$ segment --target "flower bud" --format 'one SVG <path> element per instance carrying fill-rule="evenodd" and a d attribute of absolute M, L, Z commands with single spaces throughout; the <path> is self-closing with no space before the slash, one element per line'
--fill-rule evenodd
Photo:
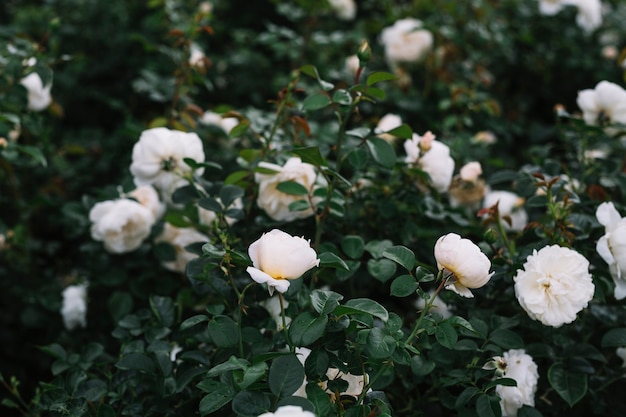
<path fill-rule="evenodd" d="M 497 233 L 494 229 L 490 228 L 483 234 L 483 238 L 487 243 L 492 244 L 496 242 L 498 237 Z"/>
<path fill-rule="evenodd" d="M 359 49 L 357 53 L 359 60 L 360 67 L 365 67 L 366 65 L 369 61 L 371 57 L 371 48 L 369 44 L 366 40 L 363 40 Z"/>

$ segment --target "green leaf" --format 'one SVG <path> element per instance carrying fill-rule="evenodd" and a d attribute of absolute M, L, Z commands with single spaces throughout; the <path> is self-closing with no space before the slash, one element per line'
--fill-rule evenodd
<path fill-rule="evenodd" d="M 316 79 L 322 88 L 326 91 L 332 90 L 335 86 L 333 84 L 325 81 L 320 78 L 317 68 L 309 64 L 310 65 L 305 65 L 300 68 L 299 71 L 311 77 Z"/>
<path fill-rule="evenodd" d="M 17 145 L 17 149 L 22 152 L 30 156 L 31 157 L 42 166 L 45 167 L 47 166 L 47 161 L 43 153 L 40 149 L 33 146 L 23 145 Z"/>
<path fill-rule="evenodd" d="M 341 242 L 341 248 L 345 254 L 349 257 L 353 259 L 358 259 L 363 255 L 365 245 L 363 240 L 360 236 L 354 235 L 346 235 Z"/>
<path fill-rule="evenodd" d="M 113 318 L 116 323 L 132 311 L 133 307 L 133 301 L 132 297 L 129 293 L 120 291 L 115 291 L 111 296 L 108 301 L 108 308 L 112 318 Z"/>
<path fill-rule="evenodd" d="M 396 347 L 396 340 L 391 336 L 386 334 L 382 328 L 375 327 L 374 329 L 363 330 L 363 332 L 367 332 L 366 347 L 367 351 L 372 358 L 377 359 L 386 359 L 391 357 Z"/>
<path fill-rule="evenodd" d="M 478 393 L 480 392 L 478 388 L 474 387 L 468 387 L 464 389 L 464 391 L 456 398 L 455 403 L 455 408 L 459 409 L 464 407 L 470 399 Z"/>
<path fill-rule="evenodd" d="M 453 326 L 447 321 L 443 321 L 436 327 L 435 334 L 436 340 L 443 346 L 449 349 L 453 349 L 456 344 L 458 340 L 458 336 Z"/>
<path fill-rule="evenodd" d="M 494 417 L 498 416 L 494 413 L 491 400 L 489 396 L 484 394 L 478 396 L 475 408 L 478 416 L 483 417 Z"/>
<path fill-rule="evenodd" d="M 518 414 L 517 417 L 543 417 L 543 415 L 537 410 L 533 407 L 527 406 L 528 405 L 524 405 L 518 410 Z"/>
<path fill-rule="evenodd" d="M 561 364 L 557 363 L 552 365 L 548 371 L 548 379 L 551 386 L 568 404 L 571 407 L 583 398 L 587 391 L 588 387 L 587 374 L 575 373 L 568 372 Z"/>
<path fill-rule="evenodd" d="M 424 283 L 433 281 L 435 278 L 434 274 L 430 272 L 427 268 L 420 266 L 419 265 L 416 269 L 415 273 L 416 281 Z"/>
<path fill-rule="evenodd" d="M 340 269 L 348 270 L 350 269 L 343 259 L 331 252 L 324 252 L 319 254 L 320 263 L 319 266 L 324 267 Z"/>
<path fill-rule="evenodd" d="M 537 195 L 539 196 L 534 196 L 529 198 L 525 203 L 526 207 L 546 207 L 548 204 L 548 197 L 545 195 Z"/>
<path fill-rule="evenodd" d="M 298 200 L 293 202 L 288 205 L 288 209 L 291 211 L 302 211 L 310 209 L 310 205 L 308 201 L 304 200 Z"/>
<path fill-rule="evenodd" d="M 235 200 L 244 196 L 244 190 L 238 186 L 230 185 L 224 185 L 221 189 L 219 195 L 221 201 L 224 208 L 228 208 Z"/>
<path fill-rule="evenodd" d="M 276 189 L 284 193 L 292 195 L 304 196 L 308 194 L 308 189 L 300 183 L 293 181 L 286 181 L 279 183 L 276 187 Z"/>
<path fill-rule="evenodd" d="M 228 360 L 224 362 L 217 365 L 209 370 L 206 374 L 207 377 L 211 377 L 235 370 L 245 370 L 249 366 L 249 362 L 244 359 L 239 359 L 234 356 L 230 356 Z"/>
<path fill-rule="evenodd" d="M 318 416 L 333 416 L 333 407 L 330 402 L 330 396 L 317 384 L 312 382 L 307 384 L 306 391 L 307 399 L 313 403 L 315 407 L 315 414 Z"/>
<path fill-rule="evenodd" d="M 356 137 L 360 139 L 365 139 L 370 134 L 371 130 L 371 129 L 364 127 L 359 127 L 346 131 L 346 135 L 352 136 Z"/>
<path fill-rule="evenodd" d="M 313 94 L 309 96 L 303 101 L 302 105 L 302 109 L 306 111 L 314 111 L 322 109 L 326 107 L 331 104 L 331 100 L 326 94 L 316 93 L 318 94 Z"/>
<path fill-rule="evenodd" d="M 56 343 L 53 343 L 48 345 L 42 346 L 41 345 L 38 349 L 50 355 L 56 359 L 63 360 L 67 359 L 67 353 L 65 350 L 61 345 Z"/>
<path fill-rule="evenodd" d="M 312 146 L 310 147 L 305 147 L 293 149 L 292 152 L 300 157 L 302 162 L 311 164 L 317 166 L 326 166 L 327 163 L 317 146 Z"/>
<path fill-rule="evenodd" d="M 489 339 L 494 343 L 504 349 L 509 349 L 524 348 L 524 342 L 522 338 L 518 335 L 512 331 L 507 329 L 496 329 L 489 335 Z"/>
<path fill-rule="evenodd" d="M 410 275 L 406 274 L 397 277 L 393 281 L 391 285 L 390 292 L 391 295 L 397 297 L 406 297 L 414 294 L 419 286 L 414 277 Z"/>
<path fill-rule="evenodd" d="M 396 155 L 394 150 L 392 146 L 386 141 L 380 138 L 376 137 L 371 137 L 367 139 L 366 143 L 371 154 L 375 161 L 382 166 L 389 169 L 393 167 L 396 161 Z"/>
<path fill-rule="evenodd" d="M 201 399 L 199 406 L 201 417 L 212 413 L 218 410 L 231 401 L 235 395 L 235 390 L 229 385 L 217 381 L 205 380 L 197 385 L 204 391 L 209 393 Z"/>
<path fill-rule="evenodd" d="M 240 182 L 251 174 L 247 171 L 235 171 L 228 175 L 224 181 L 224 184 L 228 185 L 241 183 Z"/>
<path fill-rule="evenodd" d="M 386 133 L 399 138 L 407 139 L 411 139 L 413 134 L 413 132 L 411 128 L 407 124 L 403 124 L 387 132 Z"/>
<path fill-rule="evenodd" d="M 246 120 L 244 120 L 232 128 L 228 134 L 229 139 L 230 138 L 236 138 L 241 136 L 245 134 L 249 128 L 250 127 L 250 123 Z"/>
<path fill-rule="evenodd" d="M 389 319 L 389 312 L 381 305 L 375 301 L 365 298 L 358 298 L 350 300 L 343 305 L 338 306 L 334 311 L 334 315 L 340 316 L 348 314 L 360 314 L 365 313 L 379 318 L 385 322 Z"/>
<path fill-rule="evenodd" d="M 305 398 L 297 396 L 288 396 L 280 399 L 276 406 L 278 408 L 291 405 L 293 406 L 297 406 L 301 408 L 306 411 L 313 413 L 315 413 L 315 406 L 312 402 Z"/>
<path fill-rule="evenodd" d="M 143 354 L 139 353 L 129 353 L 121 358 L 116 365 L 117 368 L 125 370 L 134 370 L 142 372 L 151 373 L 155 373 L 155 368 L 152 360 L 147 356 Z"/>
<path fill-rule="evenodd" d="M 341 294 L 328 290 L 313 290 L 310 295 L 312 305 L 318 314 L 323 315 L 329 314 L 331 312 L 338 306 L 340 301 L 344 298 Z"/>
<path fill-rule="evenodd" d="M 216 316 L 208 323 L 208 331 L 211 338 L 218 347 L 228 347 L 233 346 L 238 343 L 239 339 L 237 324 L 228 316 L 219 315 L 221 316 Z"/>
<path fill-rule="evenodd" d="M 370 87 L 365 91 L 365 95 L 376 99 L 383 100 L 386 98 L 386 94 L 384 90 L 374 87 Z"/>
<path fill-rule="evenodd" d="M 387 248 L 383 251 L 382 256 L 395 262 L 396 262 L 402 266 L 408 271 L 412 270 L 415 264 L 415 256 L 413 252 L 409 249 L 403 246 L 394 246 Z"/>
<path fill-rule="evenodd" d="M 601 340 L 601 347 L 621 347 L 626 346 L 626 328 L 614 328 L 605 333 Z"/>
<path fill-rule="evenodd" d="M 390 279 L 395 273 L 397 268 L 396 263 L 393 262 L 387 259 L 370 259 L 367 263 L 367 270 L 374 278 L 383 283 Z"/>
<path fill-rule="evenodd" d="M 366 81 L 366 85 L 369 86 L 373 85 L 380 82 L 394 80 L 398 79 L 399 78 L 395 75 L 387 72 L 375 72 L 373 73 L 367 77 Z"/>
<path fill-rule="evenodd" d="M 223 205 L 216 199 L 211 197 L 206 197 L 201 199 L 200 199 L 197 204 L 201 207 L 207 210 L 217 213 L 221 213 L 224 209 Z"/>
<path fill-rule="evenodd" d="M 306 346 L 311 344 L 317 340 L 323 335 L 328 319 L 327 315 L 323 315 L 319 317 L 315 317 L 311 312 L 304 312 L 296 317 L 291 323 L 289 327 L 289 334 L 292 341 L 296 346 Z"/>
<path fill-rule="evenodd" d="M 483 388 L 484 392 L 498 385 L 515 387 L 516 385 L 517 387 L 517 382 L 515 379 L 509 378 L 498 378 L 496 379 L 491 381 L 486 384 Z"/>
<path fill-rule="evenodd" d="M 98 408 L 98 410 L 97 417 L 116 417 L 116 413 L 114 409 L 110 406 L 106 404 L 101 404 Z"/>
<path fill-rule="evenodd" d="M 241 417 L 256 417 L 268 411 L 271 406 L 271 401 L 269 397 L 258 391 L 241 391 L 234 396 L 232 403 L 232 410 Z"/>
<path fill-rule="evenodd" d="M 180 328 L 181 331 L 185 330 L 194 326 L 198 324 L 209 320 L 209 317 L 205 315 L 196 315 L 191 317 L 190 317 L 181 323 Z"/>
<path fill-rule="evenodd" d="M 305 378 L 305 374 L 303 366 L 295 356 L 290 355 L 275 358 L 273 361 L 269 371 L 268 382 L 271 391 L 278 397 L 288 396 L 294 393 L 302 384 Z"/>
<path fill-rule="evenodd" d="M 352 104 L 352 97 L 349 92 L 343 89 L 340 89 L 335 91 L 333 95 L 332 101 L 341 105 L 348 105 Z"/>
<path fill-rule="evenodd" d="M 423 356 L 416 356 L 411 357 L 411 370 L 414 375 L 419 376 L 423 376 L 427 375 L 433 371 L 436 367 L 436 363 L 432 361 L 428 360 Z"/>
<path fill-rule="evenodd" d="M 174 304 L 171 298 L 167 297 L 157 296 L 151 296 L 149 300 L 150 306 L 152 311 L 154 315 L 159 321 L 163 326 L 168 327 L 172 326 L 175 319 L 175 315 Z"/>
<path fill-rule="evenodd" d="M 238 388 L 244 390 L 265 376 L 268 367 L 266 362 L 259 362 L 252 365 L 244 370 L 243 377 L 239 380 L 237 380 L 237 384 Z"/>

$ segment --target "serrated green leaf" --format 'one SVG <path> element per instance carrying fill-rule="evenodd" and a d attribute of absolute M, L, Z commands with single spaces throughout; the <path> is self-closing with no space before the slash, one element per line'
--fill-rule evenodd
<path fill-rule="evenodd" d="M 370 274 L 377 280 L 384 283 L 388 280 L 395 274 L 397 268 L 397 264 L 387 259 L 369 259 L 367 263 L 367 269 Z"/>
<path fill-rule="evenodd" d="M 379 318 L 385 322 L 389 319 L 389 313 L 385 308 L 377 302 L 366 298 L 358 298 L 350 300 L 343 305 L 338 306 L 334 311 L 334 315 L 340 316 L 346 314 L 365 313 Z"/>
<path fill-rule="evenodd" d="M 310 295 L 311 300 L 311 304 L 318 314 L 323 315 L 328 314 L 334 310 L 338 306 L 340 301 L 344 298 L 341 294 L 328 290 L 313 290 Z"/>
<path fill-rule="evenodd" d="M 121 358 L 116 365 L 117 368 L 125 370 L 134 370 L 147 373 L 154 373 L 155 369 L 153 362 L 149 357 L 143 354 L 139 353 L 129 353 Z"/>
<path fill-rule="evenodd" d="M 568 372 L 561 364 L 557 363 L 551 366 L 548 371 L 548 379 L 551 386 L 559 395 L 571 407 L 583 398 L 587 392 L 588 387 L 587 376 L 586 374 Z"/>
<path fill-rule="evenodd" d="M 413 134 L 413 132 L 409 125 L 405 124 L 403 124 L 391 130 L 386 132 L 387 133 L 395 137 L 396 137 L 404 139 L 411 139 Z"/>
<path fill-rule="evenodd" d="M 395 262 L 399 264 L 404 267 L 407 271 L 411 271 L 415 264 L 415 256 L 413 252 L 409 249 L 403 246 L 393 246 L 387 248 L 383 251 L 382 256 Z"/>
<path fill-rule="evenodd" d="M 207 326 L 209 334 L 214 343 L 219 347 L 228 347 L 236 345 L 239 341 L 239 337 L 237 325 L 230 317 L 221 315 L 213 317 Z"/>
<path fill-rule="evenodd" d="M 447 321 L 443 321 L 436 327 L 435 334 L 436 340 L 443 346 L 449 349 L 453 349 L 456 344 L 458 340 L 458 335 L 456 331 L 452 325 Z"/>
<path fill-rule="evenodd" d="M 317 166 L 326 166 L 327 163 L 317 146 L 312 146 L 310 147 L 306 147 L 293 149 L 292 152 L 300 157 L 302 162 L 311 164 Z"/>
<path fill-rule="evenodd" d="M 386 141 L 380 138 L 376 137 L 369 137 L 366 142 L 368 148 L 373 158 L 377 163 L 386 168 L 391 168 L 395 165 L 396 159 L 396 155 L 394 150 L 392 146 Z"/>
<path fill-rule="evenodd" d="M 399 78 L 395 75 L 391 73 L 385 72 L 374 72 L 367 77 L 366 81 L 366 85 L 369 86 L 373 85 L 380 82 L 394 80 L 398 79 Z"/>
<path fill-rule="evenodd" d="M 483 394 L 478 396 L 475 408 L 478 416 L 483 417 L 497 417 L 493 410 L 491 401 L 488 395 Z"/>
<path fill-rule="evenodd" d="M 205 315 L 197 315 L 190 317 L 181 323 L 180 328 L 181 331 L 185 330 L 194 326 L 200 323 L 205 322 L 209 320 L 209 317 Z"/>
<path fill-rule="evenodd" d="M 414 294 L 419 286 L 414 277 L 410 275 L 406 274 L 397 277 L 393 281 L 391 285 L 390 292 L 391 295 L 397 297 L 406 297 Z"/>
<path fill-rule="evenodd" d="M 330 105 L 331 104 L 331 100 L 328 96 L 324 94 L 319 93 L 317 94 L 313 94 L 309 96 L 303 101 L 302 105 L 302 109 L 306 111 L 314 111 L 322 109 Z"/>
<path fill-rule="evenodd" d="M 305 378 L 305 374 L 303 366 L 295 356 L 290 355 L 288 356 L 282 356 L 274 359 L 270 368 L 268 379 L 268 383 L 271 391 L 278 397 L 281 397 L 293 394 L 302 384 Z"/>
<path fill-rule="evenodd" d="M 305 346 L 310 345 L 321 337 L 324 333 L 328 319 L 327 315 L 323 315 L 319 317 L 315 317 L 311 312 L 304 312 L 296 317 L 291 323 L 289 327 L 289 334 L 292 341 L 296 346 Z"/>
<path fill-rule="evenodd" d="M 230 402 L 234 398 L 235 390 L 229 385 L 217 381 L 205 380 L 198 384 L 199 388 L 209 393 L 203 397 L 199 405 L 199 409 L 201 416 L 204 416 L 212 413 L 218 410 Z"/>
<path fill-rule="evenodd" d="M 319 266 L 322 267 L 326 267 L 346 270 L 347 271 L 350 269 L 343 259 L 331 252 L 324 252 L 319 254 L 320 263 Z"/>
<path fill-rule="evenodd" d="M 359 259 L 362 255 L 364 251 L 365 245 L 363 240 L 360 236 L 354 235 L 347 235 L 342 238 L 341 244 L 341 248 L 345 254 L 349 257 L 353 259 Z"/>

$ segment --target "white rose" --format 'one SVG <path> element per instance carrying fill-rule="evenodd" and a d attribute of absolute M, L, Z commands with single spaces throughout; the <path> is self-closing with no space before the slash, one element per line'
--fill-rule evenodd
<path fill-rule="evenodd" d="M 450 155 L 448 146 L 434 139 L 434 135 L 428 132 L 421 137 L 414 133 L 411 139 L 405 141 L 404 146 L 407 156 L 405 161 L 410 164 L 416 165 L 429 175 L 432 187 L 440 193 L 443 193 L 447 191 L 452 180 L 455 165 L 454 161 Z M 428 138 L 428 145 L 425 146 L 423 142 Z"/>
<path fill-rule="evenodd" d="M 67 330 L 72 330 L 78 327 L 86 328 L 87 321 L 86 323 L 87 303 L 87 284 L 72 285 L 65 288 L 62 293 L 62 304 L 61 313 L 64 325 Z"/>
<path fill-rule="evenodd" d="M 146 130 L 142 132 L 138 141 L 133 148 L 130 170 L 134 177 L 134 181 L 137 186 L 152 184 L 161 192 L 170 190 L 184 175 L 189 174 L 192 170 L 183 160 L 188 157 L 199 163 L 206 161 L 202 142 L 196 133 L 188 133 L 160 127 Z M 201 168 L 196 171 L 200 176 L 205 171 Z"/>
<path fill-rule="evenodd" d="M 526 260 L 522 269 L 518 270 L 514 280 L 514 286 L 517 299 L 522 307 L 532 319 L 538 320 L 545 325 L 557 327 L 574 321 L 578 312 L 585 308 L 593 297 L 595 289 L 589 269 L 589 263 L 586 258 L 574 250 L 556 245 L 551 245 L 534 252 Z"/>
<path fill-rule="evenodd" d="M 386 133 L 402 125 L 402 120 L 400 116 L 395 114 L 385 114 L 379 121 L 375 129 L 377 136 L 389 142 L 391 142 L 396 139 L 396 136 Z"/>
<path fill-rule="evenodd" d="M 565 5 L 565 0 L 539 0 L 539 12 L 543 15 L 549 16 L 554 15 L 561 11 L 561 10 Z"/>
<path fill-rule="evenodd" d="M 344 20 L 352 20 L 355 18 L 357 9 L 356 4 L 354 0 L 328 0 L 330 6 L 336 14 L 339 19 Z"/>
<path fill-rule="evenodd" d="M 574 5 L 579 9 L 576 17 L 576 21 L 579 27 L 581 27 L 584 31 L 588 33 L 592 32 L 601 26 L 602 22 L 602 4 L 600 0 L 565 0 L 565 4 Z"/>
<path fill-rule="evenodd" d="M 41 78 L 38 73 L 33 72 L 21 79 L 20 84 L 25 87 L 28 93 L 28 109 L 37 112 L 41 111 L 47 108 L 52 103 L 51 90 L 52 84 L 44 86 Z"/>
<path fill-rule="evenodd" d="M 156 190 L 151 186 L 146 185 L 144 186 L 140 186 L 128 193 L 128 196 L 133 198 L 139 202 L 142 205 L 150 210 L 153 215 L 155 219 L 161 218 L 165 212 L 166 208 L 165 204 L 159 200 L 159 196 Z"/>
<path fill-rule="evenodd" d="M 278 229 L 273 229 L 272 231 L 265 233 L 256 241 L 249 246 L 248 253 L 253 263 L 253 267 L 248 267 L 247 271 L 255 282 L 267 284 L 271 295 L 275 289 L 281 293 L 286 292 L 290 285 L 290 280 L 299 278 L 310 269 L 319 265 L 319 260 L 314 249 L 310 247 L 310 241 L 300 237 L 292 236 Z"/>
<path fill-rule="evenodd" d="M 296 182 L 304 186 L 307 190 L 312 191 L 316 178 L 316 174 L 314 166 L 310 164 L 302 162 L 300 158 L 292 157 L 287 161 L 283 167 L 273 164 L 261 162 L 259 167 L 273 170 L 277 172 L 273 174 L 267 174 L 255 173 L 255 180 L 259 185 L 259 191 L 257 201 L 258 206 L 265 211 L 270 218 L 277 221 L 292 221 L 296 219 L 306 218 L 314 214 L 311 208 L 299 211 L 291 211 L 288 206 L 294 202 L 303 199 L 303 196 L 297 196 L 284 193 L 280 191 L 276 188 L 279 183 L 287 181 L 291 181 Z"/>
<path fill-rule="evenodd" d="M 626 298 L 626 217 L 622 218 L 612 202 L 604 202 L 597 207 L 596 216 L 598 220 L 605 228 L 605 234 L 598 241 L 596 247 L 597 252 L 608 265 L 612 277 L 615 283 L 614 295 L 616 299 L 620 300 Z"/>
<path fill-rule="evenodd" d="M 184 273 L 188 262 L 198 257 L 198 255 L 187 251 L 185 247 L 194 243 L 201 242 L 205 243 L 209 241 L 209 237 L 192 228 L 180 228 L 165 222 L 163 232 L 155 239 L 155 243 L 164 242 L 168 243 L 174 247 L 176 258 L 172 261 L 168 261 L 162 262 L 162 266 L 171 271 L 176 272 Z"/>
<path fill-rule="evenodd" d="M 345 70 L 346 73 L 352 76 L 355 76 L 357 72 L 360 67 L 360 61 L 357 55 L 355 54 L 347 57 L 344 64 Z"/>
<path fill-rule="evenodd" d="M 228 135 L 232 129 L 239 124 L 239 120 L 235 117 L 224 117 L 217 113 L 210 111 L 206 111 L 199 120 L 199 122 L 205 125 L 211 125 L 216 126 L 220 128 Z"/>
<path fill-rule="evenodd" d="M 216 222 L 218 218 L 215 212 L 202 207 L 198 206 L 198 210 L 199 222 L 204 225 L 210 226 Z M 232 209 L 243 209 L 243 200 L 240 198 L 238 198 L 233 201 L 229 207 L 225 208 L 225 210 Z M 229 226 L 232 225 L 238 221 L 238 219 L 226 216 L 225 218 L 226 222 Z M 221 205 L 221 201 L 218 196 L 216 199 Z"/>
<path fill-rule="evenodd" d="M 502 377 L 514 379 L 517 383 L 516 387 L 499 385 L 496 386 L 496 393 L 501 400 L 500 402 L 503 417 L 517 417 L 517 412 L 523 405 L 534 406 L 534 397 L 537 389 L 538 373 L 538 368 L 532 357 L 525 353 L 524 349 L 513 349 L 503 353 L 501 361 L 504 366 L 504 371 Z"/>
<path fill-rule="evenodd" d="M 461 237 L 453 232 L 440 237 L 437 241 L 434 248 L 434 254 L 437 264 L 438 270 L 443 270 L 444 277 L 450 275 L 452 280 L 446 287 L 462 296 L 469 298 L 473 298 L 473 293 L 469 290 L 482 287 L 488 282 L 493 274 L 488 271 L 491 267 L 491 262 L 478 246 L 469 240 Z"/>
<path fill-rule="evenodd" d="M 583 112 L 583 118 L 586 123 L 590 125 L 597 125 L 601 116 L 607 118 L 610 123 L 617 123 L 626 124 L 626 90 L 616 84 L 606 81 L 602 81 L 598 83 L 594 89 L 586 89 L 578 92 L 577 99 L 577 103 L 579 107 Z M 609 134 L 613 134 L 617 131 L 613 128 L 607 128 L 605 131 Z"/>
<path fill-rule="evenodd" d="M 422 23 L 419 19 L 405 18 L 397 21 L 391 26 L 384 29 L 381 34 L 381 41 L 384 47 L 385 56 L 389 66 L 396 67 L 398 63 L 405 62 L 409 63 L 421 61 L 428 52 L 432 49 L 434 38 L 431 32 L 422 28 Z"/>
<path fill-rule="evenodd" d="M 117 199 L 96 203 L 90 211 L 89 218 L 92 223 L 91 230 L 91 235 L 94 240 L 103 242 L 105 248 L 108 252 L 118 254 L 130 252 L 138 248 L 149 235 L 155 219 L 151 211 L 136 201 L 128 199 Z"/>
<path fill-rule="evenodd" d="M 460 177 L 463 181 L 472 182 L 476 182 L 482 173 L 482 168 L 480 162 L 474 161 L 466 164 L 462 167 L 459 172 Z"/>
<path fill-rule="evenodd" d="M 294 406 L 288 405 L 290 406 L 284 406 L 278 407 L 274 413 L 268 412 L 258 416 L 259 417 L 317 417 L 314 413 L 305 410 L 299 406 Z"/>
<path fill-rule="evenodd" d="M 528 217 L 527 213 L 523 207 L 525 200 L 515 193 L 507 191 L 488 191 L 483 201 L 483 207 L 488 208 L 497 204 L 503 228 L 510 231 L 518 232 L 522 231 L 528 222 Z M 509 218 L 511 222 L 510 223 L 506 220 L 502 218 L 505 216 Z"/>

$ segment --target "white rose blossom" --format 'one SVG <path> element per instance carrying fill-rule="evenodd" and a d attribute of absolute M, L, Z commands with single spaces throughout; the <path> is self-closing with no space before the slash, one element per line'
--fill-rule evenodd
<path fill-rule="evenodd" d="M 290 285 L 290 280 L 299 278 L 306 272 L 312 268 L 318 266 L 320 261 L 315 250 L 310 245 L 310 241 L 300 237 L 296 237 L 277 229 L 273 229 L 269 232 L 265 233 L 256 241 L 249 246 L 248 253 L 254 266 L 246 268 L 252 279 L 258 283 L 266 283 L 270 294 L 273 294 L 274 289 L 281 293 L 286 292 Z"/>
<path fill-rule="evenodd" d="M 494 191 L 490 190 L 486 194 L 483 201 L 483 207 L 488 208 L 497 204 L 502 225 L 505 230 L 516 232 L 522 231 L 528 223 L 528 215 L 524 207 L 525 199 L 514 193 L 509 191 Z M 503 218 L 506 217 L 510 218 L 510 223 Z"/>
<path fill-rule="evenodd" d="M 515 294 L 521 306 L 527 313 L 531 319 L 537 320 L 548 326 L 557 327 L 573 322 L 576 318 L 578 312 L 585 308 L 593 297 L 595 289 L 589 269 L 589 261 L 575 250 L 555 245 L 543 247 L 527 257 L 522 269 L 518 270 L 514 278 Z"/>
<path fill-rule="evenodd" d="M 155 240 L 156 243 L 163 242 L 168 243 L 173 246 L 175 253 L 175 260 L 167 261 L 162 262 L 162 266 L 170 271 L 184 273 L 188 262 L 198 257 L 198 255 L 187 251 L 185 247 L 194 243 L 202 242 L 205 243 L 210 241 L 209 237 L 199 232 L 193 228 L 180 228 L 165 222 L 163 231 Z"/>
<path fill-rule="evenodd" d="M 141 205 L 149 209 L 153 215 L 156 220 L 160 219 L 165 212 L 166 208 L 165 204 L 161 201 L 160 201 L 158 193 L 153 186 L 146 185 L 144 186 L 140 186 L 135 189 L 127 194 L 129 197 L 133 198 L 138 201 Z"/>
<path fill-rule="evenodd" d="M 602 13 L 602 4 L 600 0 L 565 0 L 565 3 L 577 7 L 578 11 L 576 18 L 576 22 L 585 32 L 590 33 L 594 31 L 601 26 L 603 18 Z"/>
<path fill-rule="evenodd" d="M 620 300 L 626 298 L 626 217 L 621 217 L 619 213 L 612 202 L 604 202 L 598 206 L 596 213 L 596 217 L 600 223 L 605 227 L 605 234 L 598 241 L 596 247 L 597 252 L 608 265 L 610 273 L 615 283 L 614 295 L 616 299 Z"/>
<path fill-rule="evenodd" d="M 346 73 L 354 77 L 360 67 L 360 61 L 357 55 L 356 54 L 348 56 L 345 60 L 344 67 Z"/>
<path fill-rule="evenodd" d="M 556 14 L 561 11 L 561 10 L 565 5 L 565 0 L 539 0 L 539 11 L 541 15 L 551 16 Z"/>
<path fill-rule="evenodd" d="M 516 417 L 518 411 L 523 405 L 534 406 L 534 398 L 537 388 L 537 384 L 539 376 L 538 371 L 538 367 L 530 355 L 526 354 L 525 350 L 521 349 L 513 349 L 504 352 L 502 357 L 495 357 L 494 359 L 502 364 L 502 373 L 501 377 L 510 378 L 516 380 L 517 386 L 512 386 L 496 385 L 496 394 L 501 399 L 500 403 L 503 417 Z"/>
<path fill-rule="evenodd" d="M 305 410 L 299 406 L 286 405 L 288 406 L 282 406 L 277 408 L 275 412 L 271 412 L 263 413 L 257 417 L 318 417 L 314 413 Z"/>
<path fill-rule="evenodd" d="M 487 284 L 493 274 L 489 272 L 491 265 L 490 261 L 480 248 L 468 239 L 462 238 L 458 234 L 450 233 L 440 237 L 437 241 L 434 248 L 434 254 L 437 264 L 438 271 L 443 271 L 444 278 L 450 276 L 450 282 L 445 288 L 451 290 L 464 297 L 473 298 L 473 293 L 469 290 L 482 287 Z"/>
<path fill-rule="evenodd" d="M 422 23 L 419 19 L 405 18 L 397 21 L 391 26 L 384 28 L 381 34 L 381 43 L 384 45 L 385 57 L 389 66 L 393 68 L 397 67 L 399 63 L 411 63 L 421 61 L 433 47 L 434 39 L 433 34 L 429 31 L 422 28 Z"/>
<path fill-rule="evenodd" d="M 87 324 L 86 318 L 87 308 L 87 283 L 82 283 L 84 284 L 72 285 L 65 288 L 62 293 L 62 302 L 61 313 L 64 325 L 67 330 L 72 330 L 78 327 L 85 328 Z"/>
<path fill-rule="evenodd" d="M 149 235 L 152 227 L 155 222 L 155 218 L 151 210 L 136 201 L 128 199 L 118 199 L 96 203 L 89 212 L 89 218 L 92 223 L 91 228 L 91 235 L 94 240 L 103 242 L 105 248 L 108 252 L 118 254 L 130 252 L 138 248 Z"/>
<path fill-rule="evenodd" d="M 41 77 L 35 72 L 33 72 L 21 79 L 20 84 L 25 87 L 28 93 L 28 109 L 37 112 L 44 110 L 50 105 L 52 101 L 51 93 L 52 83 L 44 86 Z"/>
<path fill-rule="evenodd" d="M 317 177 L 314 166 L 310 164 L 302 162 L 300 158 L 293 157 L 288 159 L 284 166 L 263 162 L 259 163 L 259 167 L 276 171 L 275 173 L 255 173 L 255 180 L 259 186 L 257 201 L 257 205 L 266 212 L 269 217 L 277 221 L 291 221 L 308 217 L 314 214 L 313 209 L 309 207 L 308 209 L 297 211 L 291 211 L 288 206 L 293 202 L 304 199 L 303 197 L 289 194 L 280 191 L 276 188 L 281 182 L 292 181 L 303 185 L 308 191 L 312 192 Z"/>
<path fill-rule="evenodd" d="M 386 114 L 380 118 L 374 131 L 377 135 L 379 137 L 389 142 L 393 142 L 397 137 L 387 133 L 386 132 L 390 131 L 402 125 L 402 120 L 400 116 L 395 114 Z"/>
<path fill-rule="evenodd" d="M 577 103 L 579 107 L 583 112 L 583 118 L 585 122 L 590 125 L 597 125 L 605 119 L 612 124 L 626 124 L 626 91 L 620 86 L 611 82 L 605 81 L 600 81 L 594 89 L 587 89 L 579 91 L 577 97 Z M 615 134 L 615 129 L 610 127 L 604 130 L 609 134 Z"/>
<path fill-rule="evenodd" d="M 159 191 L 164 192 L 170 191 L 173 185 L 179 182 L 183 176 L 191 173 L 192 169 L 183 161 L 187 157 L 201 163 L 205 161 L 205 156 L 202 141 L 195 132 L 188 133 L 160 127 L 146 130 L 142 132 L 138 141 L 133 148 L 130 170 L 137 186 L 146 185 L 154 185 Z M 200 176 L 205 170 L 200 167 L 196 172 Z"/>
<path fill-rule="evenodd" d="M 220 114 L 210 111 L 206 111 L 199 120 L 199 122 L 205 125 L 212 125 L 216 126 L 220 128 L 228 135 L 232 129 L 239 124 L 239 120 L 235 117 L 224 117 Z"/>
<path fill-rule="evenodd" d="M 472 182 L 476 182 L 479 178 L 482 173 L 482 167 L 480 163 L 481 162 L 473 161 L 462 166 L 459 172 L 460 177 L 463 181 Z"/>
<path fill-rule="evenodd" d="M 449 147 L 441 142 L 436 140 L 434 135 L 430 132 L 426 132 L 422 137 L 414 133 L 412 137 L 404 142 L 404 148 L 407 155 L 405 162 L 409 164 L 417 166 L 429 175 L 431 184 L 437 192 L 442 193 L 447 191 L 451 183 L 455 166 L 454 159 L 450 156 Z"/>
<path fill-rule="evenodd" d="M 336 14 L 337 17 L 342 20 L 353 20 L 356 16 L 357 8 L 355 0 L 328 0 L 330 6 Z"/>

